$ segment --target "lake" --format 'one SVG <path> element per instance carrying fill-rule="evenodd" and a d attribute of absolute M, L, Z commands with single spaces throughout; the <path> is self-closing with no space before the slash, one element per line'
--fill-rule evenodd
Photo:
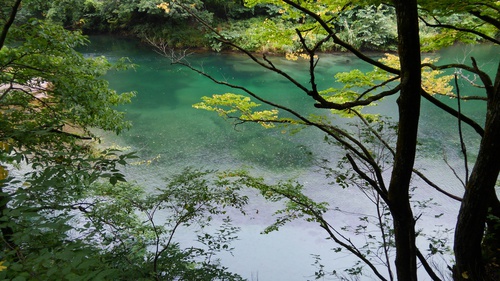
<path fill-rule="evenodd" d="M 272 182 L 292 178 L 303 184 L 308 195 L 319 200 L 328 201 L 332 210 L 327 217 L 337 225 L 358 225 L 360 216 L 375 212 L 369 199 L 354 187 L 343 190 L 339 186 L 331 185 L 317 165 L 317 159 L 328 159 L 333 165 L 343 155 L 341 150 L 325 143 L 323 133 L 310 127 L 292 135 L 288 128 L 267 129 L 255 124 L 236 125 L 212 112 L 194 109 L 192 105 L 200 101 L 201 97 L 236 91 L 219 85 L 185 67 L 170 64 L 170 60 L 154 52 L 152 48 L 133 40 L 94 35 L 91 39 L 92 44 L 83 51 L 86 56 L 105 56 L 112 61 L 126 56 L 137 66 L 134 70 L 108 73 L 107 78 L 112 88 L 118 91 L 138 91 L 133 103 L 122 107 L 133 124 L 132 129 L 118 136 L 103 134 L 104 142 L 136 151 L 142 159 L 149 161 L 149 165 L 131 165 L 126 168 L 129 181 L 135 181 L 149 188 L 161 186 L 163 177 L 179 172 L 186 166 L 222 170 L 242 167 Z M 326 270 L 339 272 L 352 266 L 354 259 L 345 253 L 335 253 L 331 249 L 335 247 L 318 226 L 311 223 L 295 222 L 276 232 L 266 235 L 259 234 L 272 220 L 272 212 L 278 207 L 265 201 L 251 191 L 247 193 L 252 197 L 249 216 L 234 216 L 235 224 L 242 227 L 233 255 L 221 255 L 222 263 L 249 280 L 272 281 L 299 281 L 313 279 L 315 269 L 313 255 L 320 254 Z M 264 70 L 242 54 L 228 54 L 203 53 L 189 55 L 190 63 L 219 79 L 238 85 L 243 85 L 266 98 L 293 108 L 299 112 L 325 114 L 324 110 L 314 109 L 312 99 L 277 75 Z M 420 133 L 420 148 L 416 167 L 425 172 L 428 177 L 450 192 L 460 195 L 463 187 L 450 168 L 463 177 L 464 171 L 457 131 L 457 120 L 423 100 Z M 435 233 L 451 243 L 452 233 L 444 231 L 453 228 L 458 210 L 458 203 L 445 197 L 416 179 L 414 200 L 427 200 L 433 198 L 436 205 L 414 213 L 423 213 L 416 226 L 430 234 Z M 336 73 L 353 69 L 372 70 L 370 66 L 350 55 L 320 54 L 317 81 L 320 89 L 336 85 L 331 81 Z M 481 46 L 456 46 L 439 52 L 443 62 L 461 62 L 473 54 L 480 66 L 492 71 L 498 62 L 499 47 Z M 290 72 L 296 80 L 307 85 L 309 79 L 306 60 L 288 61 L 281 57 L 270 57 L 275 64 Z M 464 112 L 479 122 L 483 122 L 485 108 L 481 101 L 463 102 Z M 371 111 L 396 118 L 395 99 L 389 98 Z M 470 128 L 464 126 L 466 143 L 472 160 L 480 139 Z M 461 94 L 476 94 L 482 91 L 468 86 L 461 80 Z M 419 243 L 425 251 L 428 243 L 425 237 L 419 237 Z M 451 259 L 446 254 L 442 260 L 433 260 L 442 266 Z M 444 102 L 456 107 L 456 100 L 444 98 Z M 336 117 L 335 122 L 344 124 L 351 121 Z M 364 238 L 357 235 L 352 241 L 361 243 Z M 443 158 L 447 159 L 449 166 L 443 163 Z"/>

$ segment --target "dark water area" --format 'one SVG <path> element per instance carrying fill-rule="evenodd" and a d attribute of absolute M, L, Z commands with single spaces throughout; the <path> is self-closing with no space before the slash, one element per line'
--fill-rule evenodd
<path fill-rule="evenodd" d="M 130 148 L 146 161 L 147 165 L 132 165 L 127 168 L 129 179 L 149 187 L 160 186 L 163 178 L 188 166 L 223 170 L 243 167 L 272 181 L 292 178 L 301 182 L 310 196 L 330 203 L 330 207 L 344 209 L 346 213 L 332 215 L 339 224 L 353 225 L 359 222 L 356 214 L 374 212 L 366 206 L 372 204 L 355 189 L 344 190 L 328 184 L 329 180 L 318 170 L 316 159 L 327 158 L 333 163 L 342 156 L 340 150 L 325 143 L 323 134 L 312 127 L 292 134 L 289 128 L 267 129 L 255 124 L 234 125 L 231 120 L 225 120 L 212 112 L 194 109 L 192 105 L 200 101 L 201 97 L 238 91 L 219 85 L 185 67 L 170 64 L 170 60 L 154 52 L 153 48 L 133 40 L 98 36 L 90 38 L 92 44 L 82 51 L 87 56 L 106 56 L 111 62 L 126 56 L 137 66 L 134 70 L 109 73 L 106 77 L 117 92 L 137 91 L 132 104 L 121 107 L 133 125 L 132 129 L 118 136 L 103 135 L 104 144 Z M 255 197 L 250 208 L 259 212 L 247 218 L 236 218 L 235 222 L 243 227 L 234 254 L 223 257 L 223 263 L 250 280 L 270 281 L 311 279 L 314 269 L 311 254 L 321 254 L 327 266 L 338 271 L 351 266 L 353 261 L 344 254 L 334 254 L 330 249 L 334 247 L 317 226 L 310 223 L 295 223 L 276 233 L 265 235 L 258 234 L 272 221 L 270 214 L 277 207 Z M 314 108 L 312 99 L 278 75 L 262 69 L 244 55 L 203 53 L 188 56 L 190 63 L 219 79 L 237 85 L 242 85 L 268 99 L 292 108 L 303 114 L 325 114 L 339 125 L 352 121 L 336 117 L 325 111 Z M 457 129 L 457 120 L 423 99 L 421 120 L 419 156 L 415 165 L 444 188 L 459 195 L 463 188 L 448 165 L 441 161 L 445 158 L 458 175 L 463 176 L 464 171 Z M 437 205 L 423 215 L 418 226 L 433 231 L 438 224 L 445 228 L 453 228 L 458 209 L 457 203 L 440 195 L 415 179 L 416 193 L 414 198 L 424 200 L 435 197 Z M 428 56 L 441 56 L 439 64 L 462 62 L 470 63 L 470 55 L 475 57 L 479 66 L 492 73 L 498 65 L 500 48 L 486 45 L 475 46 L 455 46 Z M 332 81 L 335 73 L 357 69 L 368 72 L 372 67 L 350 55 L 325 54 L 320 56 L 317 72 L 317 82 L 320 89 L 337 86 Z M 287 71 L 298 81 L 308 86 L 309 78 L 306 60 L 289 61 L 281 57 L 270 57 L 274 64 Z M 480 124 L 484 123 L 485 103 L 477 101 L 462 102 L 463 111 Z M 397 118 L 397 109 L 394 98 L 389 98 L 378 106 L 366 110 Z M 464 134 L 471 160 L 479 144 L 479 136 L 465 124 Z M 461 78 L 459 82 L 461 95 L 481 95 L 483 90 L 472 87 Z M 439 99 L 456 109 L 457 100 L 444 97 Z M 424 238 L 421 242 L 426 248 L 427 242 Z"/>

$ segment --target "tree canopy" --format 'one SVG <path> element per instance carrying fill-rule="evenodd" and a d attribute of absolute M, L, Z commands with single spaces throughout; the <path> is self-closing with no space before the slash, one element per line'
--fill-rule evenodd
<path fill-rule="evenodd" d="M 233 226 L 227 217 L 212 233 L 204 229 L 211 224 L 210 217 L 223 217 L 227 207 L 241 209 L 246 203 L 247 198 L 238 194 L 238 187 L 225 180 L 219 180 L 213 172 L 186 169 L 180 174 L 166 181 L 164 187 L 152 192 L 125 182 L 125 176 L 119 168 L 135 157 L 134 153 L 99 145 L 98 129 L 118 133 L 131 126 L 117 106 L 131 101 L 134 92 L 118 93 L 110 88 L 104 76 L 108 71 L 134 67 L 125 59 L 112 64 L 103 57 L 85 57 L 75 50 L 89 42 L 79 31 L 69 31 L 55 21 L 29 17 L 24 5 L 34 5 L 50 15 L 51 8 L 72 2 L 3 1 L 0 17 L 0 165 L 0 280 L 194 280 L 200 276 L 206 279 L 242 280 L 239 276 L 231 273 L 214 258 L 218 252 L 232 250 L 230 245 L 239 229 Z M 190 231 L 193 235 L 193 244 L 186 248 L 177 243 L 177 234 L 181 228 L 187 229 L 192 225 L 198 226 Z M 156 221 L 159 208 L 169 213 L 168 219 L 161 224 Z M 57 13 L 62 19 L 65 12 Z"/>

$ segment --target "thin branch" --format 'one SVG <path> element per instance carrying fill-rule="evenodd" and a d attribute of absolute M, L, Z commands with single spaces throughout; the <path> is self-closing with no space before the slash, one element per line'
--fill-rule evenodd
<path fill-rule="evenodd" d="M 446 191 L 441 188 L 434 183 L 429 179 L 422 173 L 419 171 L 415 169 L 413 169 L 413 173 L 414 173 L 417 175 L 429 185 L 438 191 L 455 200 L 461 202 L 462 200 L 463 199 Z"/>
<path fill-rule="evenodd" d="M 12 84 L 12 83 L 11 81 L 10 86 L 8 86 L 4 85 L 0 86 L 1 87 L 4 89 L 0 89 L 0 90 L 4 90 L 4 91 L 0 96 L 0 101 L 4 99 L 10 91 L 14 90 L 14 88 Z"/>
<path fill-rule="evenodd" d="M 417 256 L 422 265 L 433 281 L 442 281 L 436 274 L 427 261 L 418 248 L 416 250 Z"/>
<path fill-rule="evenodd" d="M 500 22 L 499 20 L 486 15 L 484 15 L 480 12 L 482 11 L 475 10 L 471 10 L 473 11 L 469 11 L 469 15 L 470 14 L 484 21 L 485 22 L 490 24 L 494 26 L 498 29 L 500 29 Z M 491 5 L 486 5 L 485 3 L 486 6 L 494 9 L 498 12 L 500 12 L 500 9 L 496 8 L 495 8 Z"/>
<path fill-rule="evenodd" d="M 489 99 L 493 99 L 494 97 L 494 86 L 492 81 L 488 74 L 480 70 L 474 57 L 471 57 L 471 59 L 473 67 L 476 71 L 479 77 L 483 83 L 485 87 L 487 95 L 487 96 Z"/>
<path fill-rule="evenodd" d="M 455 200 L 459 201 L 463 200 L 461 198 L 448 192 L 441 188 L 429 179 L 422 173 L 416 169 L 414 167 L 413 172 L 428 184 L 439 192 Z M 373 129 L 363 116 L 357 111 L 356 110 L 352 110 L 352 112 L 356 114 L 365 125 L 390 152 L 393 156 L 394 158 L 395 152 L 389 144 L 379 135 L 377 131 Z"/>
<path fill-rule="evenodd" d="M 370 88 L 366 90 L 362 93 L 361 94 L 356 100 L 357 101 L 359 100 L 366 95 L 371 92 L 381 87 L 383 87 L 390 83 L 395 81 L 401 78 L 399 77 L 401 76 L 397 75 L 381 83 Z"/>
<path fill-rule="evenodd" d="M 367 56 L 357 49 L 342 40 L 336 35 L 334 30 L 329 27 L 327 22 L 322 19 L 319 15 L 301 6 L 301 5 L 289 0 L 282 0 L 286 3 L 295 8 L 308 15 L 318 22 L 323 28 L 333 39 L 334 43 L 335 43 L 343 47 L 355 55 L 362 60 L 379 68 L 393 74 L 399 74 L 400 70 L 390 67 L 386 65 Z"/>
<path fill-rule="evenodd" d="M 495 6 L 489 3 L 483 2 L 479 2 L 477 3 L 473 3 L 471 4 L 481 7 L 479 6 L 484 6 L 492 9 L 500 13 L 500 6 Z"/>
<path fill-rule="evenodd" d="M 379 225 L 379 228 L 381 232 L 382 242 L 383 252 L 384 250 L 385 261 L 387 268 L 390 280 L 394 280 L 393 273 L 391 267 L 391 261 L 389 257 L 389 243 L 388 243 L 384 227 L 383 216 L 380 210 L 381 204 L 383 208 L 383 206 L 380 202 L 380 198 L 378 194 L 376 196 L 376 201 L 377 217 Z"/>
<path fill-rule="evenodd" d="M 315 69 L 319 61 L 319 58 L 315 59 L 316 52 L 323 44 L 329 40 L 330 40 L 331 36 L 330 34 L 324 38 L 318 41 L 312 49 L 308 47 L 308 46 L 305 39 L 302 34 L 297 28 L 296 32 L 303 47 L 305 49 L 309 56 L 309 67 L 310 81 L 312 89 L 311 93 L 318 93 L 317 85 L 315 79 Z M 325 100 L 321 98 L 320 103 Z"/>
<path fill-rule="evenodd" d="M 160 203 L 159 202 L 151 212 L 149 212 L 145 211 L 146 214 L 148 218 L 148 220 L 151 225 L 152 226 L 155 237 L 155 253 L 153 263 L 153 273 L 155 274 L 155 278 L 159 281 L 158 271 L 157 269 L 159 256 L 160 238 L 159 230 L 154 221 L 154 214 Z M 172 237 L 174 232 L 173 231 L 171 235 Z"/>
<path fill-rule="evenodd" d="M 297 87 L 308 94 L 309 90 L 307 88 L 292 77 L 287 73 L 277 68 L 264 56 L 263 59 L 266 63 L 265 63 L 260 60 L 253 54 L 247 50 L 227 39 L 219 32 L 208 23 L 201 18 L 196 14 L 192 12 L 189 8 L 184 5 L 180 3 L 176 3 L 181 7 L 188 13 L 192 16 L 199 22 L 217 36 L 216 39 L 222 43 L 226 44 L 235 48 L 247 55 L 249 58 L 259 65 L 280 75 L 284 77 Z"/>
<path fill-rule="evenodd" d="M 353 112 L 364 124 L 370 131 L 371 133 L 375 135 L 378 140 L 387 148 L 393 157 L 394 157 L 396 153 L 395 152 L 394 150 L 382 137 L 369 123 L 363 116 L 363 115 L 356 110 L 355 111 L 354 109 L 350 111 Z"/>
<path fill-rule="evenodd" d="M 395 88 L 388 90 L 362 100 L 357 100 L 350 102 L 339 103 L 335 103 L 327 101 L 324 102 L 319 104 L 315 104 L 313 105 L 317 108 L 325 108 L 330 109 L 341 110 L 352 109 L 353 107 L 370 105 L 372 103 L 388 96 L 390 96 L 396 94 L 400 89 L 400 85 L 397 85 Z"/>
<path fill-rule="evenodd" d="M 421 89 L 421 93 L 422 97 L 423 97 L 438 107 L 453 116 L 460 116 L 461 120 L 465 123 L 472 127 L 481 137 L 484 135 L 484 129 L 477 123 L 473 120 L 445 104 L 434 97 L 425 91 L 426 90 Z"/>
<path fill-rule="evenodd" d="M 313 216 L 324 230 L 328 233 L 330 238 L 336 243 L 350 252 L 363 261 L 373 272 L 380 280 L 387 281 L 387 280 L 377 269 L 366 256 L 361 253 L 349 239 L 343 237 L 348 243 L 341 241 L 333 231 L 337 232 L 323 217 L 319 212 L 310 206 L 299 200 L 294 197 L 279 191 L 280 190 L 272 189 L 276 193 L 280 194 L 291 201 L 297 204 L 306 210 Z"/>
<path fill-rule="evenodd" d="M 443 70 L 455 68 L 462 69 L 473 73 L 478 75 L 482 74 L 486 74 L 487 75 L 486 73 L 478 69 L 464 64 L 456 63 L 451 64 L 441 65 L 440 66 L 429 63 L 422 63 L 421 66 L 422 68 L 427 67 L 431 68 L 433 70 Z"/>
<path fill-rule="evenodd" d="M 495 44 L 500 44 L 500 41 L 481 32 L 471 29 L 466 28 L 462 28 L 452 25 L 437 23 L 439 24 L 433 24 L 429 22 L 422 17 L 419 17 L 421 21 L 425 23 L 428 27 L 449 29 L 462 32 L 470 33 L 478 36 Z"/>
<path fill-rule="evenodd" d="M 445 153 L 443 151 L 443 159 L 445 163 L 452 172 L 454 175 L 461 183 L 464 188 L 466 187 L 466 185 L 455 169 L 455 168 L 452 167 L 448 161 L 448 160 Z"/>
<path fill-rule="evenodd" d="M 457 96 L 458 110 L 457 118 L 458 122 L 458 130 L 460 141 L 461 147 L 461 151 L 464 157 L 465 177 L 465 185 L 466 187 L 468 183 L 469 173 L 469 168 L 468 164 L 467 151 L 463 136 L 462 128 L 462 124 L 460 115 L 461 111 L 460 90 L 458 83 L 458 79 L 456 73 L 454 76 Z"/>
<path fill-rule="evenodd" d="M 388 199 L 387 194 L 388 194 L 387 190 L 383 190 L 378 184 L 377 181 L 376 181 L 371 178 L 365 173 L 362 171 L 354 160 L 351 155 L 347 154 L 346 155 L 346 156 L 349 162 L 353 168 L 355 172 L 359 175 L 375 189 L 379 195 L 383 198 L 386 203 L 390 202 Z"/>
<path fill-rule="evenodd" d="M 459 99 L 463 101 L 486 101 L 489 100 L 485 97 L 481 96 L 462 96 L 458 97 L 457 95 L 451 94 L 446 94 L 445 96 L 452 98 Z"/>
<path fill-rule="evenodd" d="M 0 50 L 3 48 L 8 32 L 14 21 L 21 3 L 23 1 L 21 0 L 16 0 L 12 8 L 9 18 L 5 24 L 0 35 Z"/>

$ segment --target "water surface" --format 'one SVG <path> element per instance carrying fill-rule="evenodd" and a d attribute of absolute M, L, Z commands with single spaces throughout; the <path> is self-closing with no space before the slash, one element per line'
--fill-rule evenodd
<path fill-rule="evenodd" d="M 357 214 L 373 212 L 370 201 L 353 188 L 346 190 L 331 185 L 318 170 L 315 159 L 324 158 L 334 162 L 343 155 L 338 149 L 324 143 L 322 133 L 310 128 L 292 135 L 287 128 L 266 130 L 255 124 L 234 125 L 231 121 L 222 119 L 214 113 L 192 108 L 192 104 L 199 102 L 201 97 L 236 91 L 216 84 L 184 67 L 170 64 L 170 60 L 157 54 L 149 47 L 132 40 L 103 37 L 92 37 L 92 44 L 84 51 L 87 56 L 105 55 L 112 60 L 128 56 L 137 66 L 135 70 L 111 73 L 106 77 L 117 91 L 138 91 L 132 104 L 123 107 L 134 128 L 117 137 L 105 135 L 105 141 L 136 150 L 143 159 L 151 160 L 151 164 L 128 167 L 129 178 L 149 187 L 161 186 L 163 177 L 179 171 L 188 166 L 220 170 L 243 167 L 270 180 L 294 178 L 300 181 L 312 197 L 330 202 L 332 208 L 338 207 L 353 213 L 332 213 L 330 218 L 339 225 L 359 223 Z M 314 273 L 312 254 L 322 254 L 326 267 L 340 271 L 352 264 L 345 254 L 335 255 L 329 250 L 334 247 L 317 226 L 305 223 L 295 223 L 279 232 L 264 236 L 258 234 L 271 220 L 270 214 L 275 207 L 254 195 L 250 208 L 255 211 L 248 217 L 235 217 L 236 223 L 243 227 L 233 256 L 224 256 L 223 262 L 246 278 L 263 281 L 306 280 Z M 291 107 L 304 114 L 326 112 L 313 108 L 313 100 L 278 75 L 266 71 L 241 54 L 191 54 L 188 61 L 218 79 L 246 87 L 268 99 Z M 445 157 L 456 173 L 463 176 L 463 163 L 461 159 L 456 119 L 423 100 L 420 134 L 420 152 L 416 166 L 426 172 L 430 178 L 449 191 L 460 194 L 463 188 L 448 166 L 441 161 Z M 457 203 L 441 196 L 433 190 L 416 180 L 414 184 L 418 188 L 414 198 L 426 200 L 434 197 L 439 205 L 425 211 L 417 226 L 434 229 L 436 223 L 453 229 L 458 207 Z M 371 67 L 351 56 L 325 54 L 320 57 L 317 80 L 320 89 L 336 85 L 331 82 L 336 73 L 353 69 L 371 70 Z M 480 66 L 492 71 L 498 62 L 499 49 L 488 46 L 448 48 L 439 53 L 445 63 L 462 62 L 473 53 Z M 306 61 L 287 61 L 280 57 L 272 57 L 273 63 L 290 72 L 297 81 L 308 85 L 309 79 Z M 469 101 L 462 104 L 466 113 L 482 124 L 485 110 L 483 102 Z M 479 139 L 475 132 L 465 126 L 465 138 L 473 160 Z M 385 115 L 397 117 L 395 99 L 389 99 L 374 110 Z M 462 94 L 481 94 L 480 90 L 469 87 L 461 80 Z M 456 108 L 456 100 L 444 98 L 444 102 Z M 344 124 L 349 121 L 338 118 L 333 121 Z M 421 243 L 426 246 L 426 240 L 422 238 Z M 438 220 L 435 216 L 444 213 Z"/>

